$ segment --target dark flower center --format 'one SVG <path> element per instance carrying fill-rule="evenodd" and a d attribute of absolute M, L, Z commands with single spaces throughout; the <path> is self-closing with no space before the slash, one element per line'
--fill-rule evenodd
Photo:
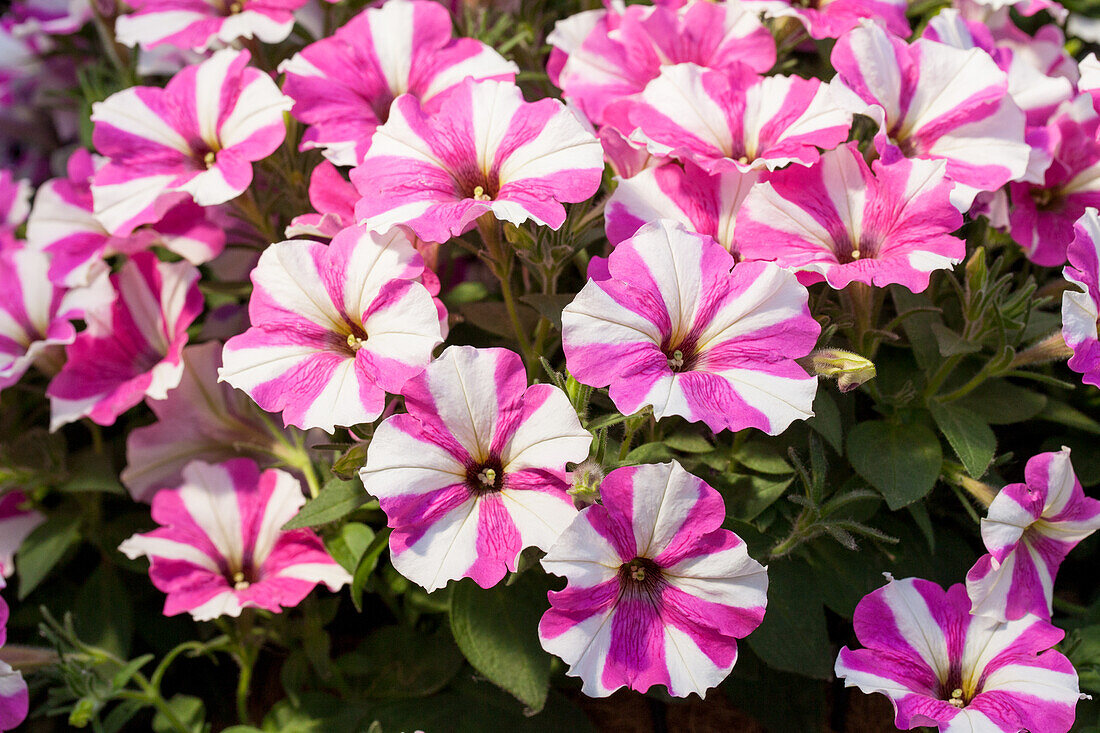
<path fill-rule="evenodd" d="M 621 592 L 629 594 L 642 593 L 648 595 L 656 591 L 663 579 L 661 567 L 651 559 L 639 556 L 619 567 L 618 576 Z"/>
<path fill-rule="evenodd" d="M 349 332 L 344 343 L 337 345 L 337 348 L 341 348 L 351 356 L 355 356 L 359 349 L 364 346 L 369 336 L 361 325 L 349 321 L 346 324 Z"/>
<path fill-rule="evenodd" d="M 1064 197 L 1061 191 L 1056 188 L 1046 188 L 1032 187 L 1029 192 L 1036 208 L 1040 211 L 1055 211 L 1061 208 L 1064 201 Z"/>
<path fill-rule="evenodd" d="M 694 370 L 700 361 L 700 353 L 694 337 L 690 336 L 675 345 L 669 340 L 662 344 L 661 349 L 666 357 L 668 366 L 674 373 L 686 372 Z"/>
<path fill-rule="evenodd" d="M 260 580 L 260 573 L 254 566 L 251 558 L 247 558 L 240 567 L 227 566 L 223 571 L 223 576 L 232 588 L 239 591 L 247 589 L 250 585 Z"/>
<path fill-rule="evenodd" d="M 467 464 L 465 485 L 474 495 L 481 495 L 493 492 L 498 492 L 503 489 L 505 476 L 502 462 L 498 456 L 493 455 L 483 462 Z"/>
<path fill-rule="evenodd" d="M 980 683 L 977 689 L 968 691 L 966 686 L 963 682 L 961 668 L 956 663 L 950 670 L 946 680 L 941 680 L 936 694 L 937 698 L 945 701 L 957 708 L 962 709 L 969 705 L 980 692 Z"/>

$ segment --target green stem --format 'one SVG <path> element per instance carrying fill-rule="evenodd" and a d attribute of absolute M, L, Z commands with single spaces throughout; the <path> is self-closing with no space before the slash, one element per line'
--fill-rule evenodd
<path fill-rule="evenodd" d="M 504 303 L 515 334 L 520 352 L 529 374 L 538 366 L 537 357 L 533 350 L 529 339 L 524 330 L 518 314 L 517 303 L 511 286 L 512 260 L 506 255 L 500 235 L 500 224 L 491 212 L 482 216 L 477 223 L 478 229 L 488 252 L 491 268 L 500 283 L 502 299 Z"/>
<path fill-rule="evenodd" d="M 925 399 L 931 398 L 936 394 L 945 381 L 965 356 L 961 354 L 956 354 L 946 359 L 933 374 L 929 379 L 924 392 Z"/>
<path fill-rule="evenodd" d="M 143 693 L 123 693 L 118 696 L 138 700 L 153 706 L 166 720 L 173 729 L 182 733 L 190 733 L 189 729 L 179 718 L 165 700 L 159 690 L 152 685 L 144 676 L 139 673 L 134 675 L 132 679 L 141 687 Z"/>
<path fill-rule="evenodd" d="M 237 649 L 234 655 L 240 669 L 236 691 L 236 704 L 239 721 L 242 725 L 249 725 L 250 721 L 248 709 L 248 704 L 254 667 L 261 647 L 251 638 L 254 619 L 254 614 L 246 609 L 236 621 L 236 636 Z"/>

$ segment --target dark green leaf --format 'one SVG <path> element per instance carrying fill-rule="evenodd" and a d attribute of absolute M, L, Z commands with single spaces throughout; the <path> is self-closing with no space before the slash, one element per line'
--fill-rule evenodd
<path fill-rule="evenodd" d="M 746 522 L 751 521 L 781 497 L 794 479 L 791 475 L 783 478 L 739 475 L 741 476 L 726 476 L 714 486 L 719 489 L 726 501 L 727 515 Z"/>
<path fill-rule="evenodd" d="M 354 572 L 350 593 L 353 604 L 358 612 L 362 612 L 362 595 L 371 576 L 377 566 L 380 556 L 387 546 L 390 533 L 390 529 L 386 528 L 375 535 L 370 545 L 363 554 Z"/>
<path fill-rule="evenodd" d="M 335 560 L 350 573 L 354 573 L 359 564 L 361 558 L 375 537 L 374 531 L 367 525 L 356 522 L 350 522 L 340 527 L 335 534 L 325 539 L 325 546 L 331 556 Z"/>
<path fill-rule="evenodd" d="M 664 439 L 664 443 L 673 449 L 677 451 L 688 453 L 708 453 L 714 451 L 714 445 L 709 442 L 704 436 L 697 434 L 682 432 L 676 432 Z"/>
<path fill-rule="evenodd" d="M 179 694 L 167 700 L 167 706 L 188 731 L 195 733 L 201 733 L 205 727 L 205 709 L 203 701 L 197 697 Z M 158 711 L 152 722 L 152 728 L 155 733 L 178 733 L 178 729 L 170 723 L 168 718 L 162 713 Z"/>
<path fill-rule="evenodd" d="M 990 425 L 1012 424 L 1030 419 L 1044 409 L 1048 398 L 1044 395 L 1012 384 L 1002 379 L 994 379 L 986 382 L 973 392 L 953 403 L 957 407 L 970 411 Z"/>
<path fill-rule="evenodd" d="M 1049 421 L 1096 435 L 1100 435 L 1100 423 L 1067 404 L 1056 400 L 1048 400 L 1046 406 L 1037 415 L 1038 419 Z"/>
<path fill-rule="evenodd" d="M 776 475 L 794 474 L 794 469 L 786 458 L 786 453 L 773 443 L 762 440 L 752 440 L 742 445 L 733 455 L 734 460 L 749 469 L 760 473 Z"/>
<path fill-rule="evenodd" d="M 834 654 L 827 632 L 821 596 L 817 593 L 818 581 L 807 564 L 797 560 L 783 560 L 773 563 L 769 568 L 768 606 L 763 622 L 757 630 L 747 637 L 748 646 L 771 668 L 819 679 L 832 678 Z"/>
<path fill-rule="evenodd" d="M 337 659 L 336 665 L 347 677 L 357 697 L 376 699 L 403 698 L 419 698 L 434 694 L 450 682 L 463 666 L 462 655 L 451 640 L 442 634 L 428 635 L 407 626 L 383 626 L 371 632 L 355 651 L 345 654 Z"/>
<path fill-rule="evenodd" d="M 931 430 L 923 425 L 881 421 L 868 421 L 856 425 L 850 432 L 847 439 L 847 454 L 852 467 L 873 487 L 883 494 L 890 509 L 895 510 L 924 497 L 934 486 L 942 466 L 942 453 L 939 440 Z"/>
<path fill-rule="evenodd" d="M 932 399 L 927 406 L 937 426 L 944 435 L 970 475 L 977 480 L 984 475 L 995 454 L 997 442 L 994 433 L 984 421 L 972 412 L 951 404 L 942 404 Z"/>
<path fill-rule="evenodd" d="M 486 302 L 465 303 L 458 306 L 458 311 L 467 322 L 489 333 L 506 338 L 514 338 L 515 334 L 505 304 L 498 301 L 484 301 Z M 517 305 L 517 312 L 521 325 L 527 333 L 533 332 L 538 320 L 538 313 L 527 305 Z"/>
<path fill-rule="evenodd" d="M 542 648 L 537 633 L 539 620 L 547 607 L 547 576 L 530 571 L 519 576 L 516 582 L 509 586 L 500 585 L 488 590 L 481 589 L 468 579 L 456 585 L 452 595 L 450 621 L 456 643 L 473 666 L 490 681 L 512 694 L 530 710 L 536 712 L 543 708 L 548 693 L 551 658 Z"/>
<path fill-rule="evenodd" d="M 349 481 L 333 477 L 323 487 L 317 497 L 305 503 L 297 515 L 285 524 L 281 529 L 286 530 L 318 526 L 341 519 L 369 500 L 369 496 L 357 479 Z"/>
<path fill-rule="evenodd" d="M 666 462 L 673 458 L 673 454 L 670 448 L 663 443 L 658 442 L 642 444 L 630 451 L 625 458 L 624 465 L 632 465 L 650 463 Z"/>
<path fill-rule="evenodd" d="M 562 311 L 576 296 L 572 294 L 557 295 L 539 294 L 531 294 L 520 297 L 522 302 L 534 308 L 540 315 L 548 320 L 560 331 L 562 327 Z"/>
<path fill-rule="evenodd" d="M 60 515 L 52 517 L 37 527 L 24 541 L 17 552 L 15 561 L 19 576 L 19 600 L 25 599 L 42 581 L 64 556 L 68 550 L 80 541 L 80 517 Z"/>
<path fill-rule="evenodd" d="M 929 373 L 940 363 L 939 346 L 932 329 L 932 323 L 942 323 L 942 317 L 936 312 L 919 312 L 911 315 L 903 320 L 901 326 L 912 348 L 914 357 L 923 371 Z M 934 310 L 935 306 L 926 294 L 915 294 L 900 285 L 892 285 L 889 289 L 899 314 L 916 309 Z"/>
<path fill-rule="evenodd" d="M 69 466 L 69 478 L 57 488 L 61 491 L 72 493 L 87 492 L 100 492 L 126 496 L 126 492 L 118 479 L 118 472 L 106 455 L 87 450 L 73 456 Z"/>
<path fill-rule="evenodd" d="M 842 424 L 840 412 L 833 397 L 825 389 L 819 389 L 813 403 L 814 416 L 807 421 L 808 425 L 822 435 L 837 453 L 843 453 L 843 439 Z"/>
<path fill-rule="evenodd" d="M 936 340 L 940 356 L 946 357 L 963 354 L 975 353 L 981 350 L 981 344 L 964 339 L 958 334 L 940 322 L 931 322 L 930 328 Z"/>
<path fill-rule="evenodd" d="M 107 650 L 122 658 L 128 657 L 134 629 L 133 595 L 119 578 L 116 569 L 103 561 L 82 583 L 76 598 L 74 613 L 74 624 L 79 638 L 92 645 Z"/>

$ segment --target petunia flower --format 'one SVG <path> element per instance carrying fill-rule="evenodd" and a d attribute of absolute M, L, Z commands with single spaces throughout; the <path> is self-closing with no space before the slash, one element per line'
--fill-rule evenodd
<path fill-rule="evenodd" d="M 48 180 L 38 188 L 27 223 L 27 240 L 29 245 L 50 255 L 49 277 L 52 282 L 70 287 L 85 285 L 102 267 L 102 258 L 115 254 L 130 254 L 159 245 L 197 265 L 211 260 L 224 249 L 226 233 L 209 218 L 206 210 L 189 200 L 182 201 L 168 209 L 158 221 L 143 226 L 125 236 L 112 236 L 95 216 L 91 185 L 96 169 L 107 161 L 79 148 L 69 157 L 67 177 Z"/>
<path fill-rule="evenodd" d="M 152 253 L 142 252 L 134 255 L 121 270 L 109 278 L 118 296 L 111 305 L 86 313 L 87 326 L 66 349 L 67 362 L 46 390 L 51 402 L 51 430 L 84 417 L 102 425 L 111 425 L 119 415 L 148 397 L 161 400 L 179 383 L 182 373 L 181 353 L 187 341 L 187 328 L 202 311 L 203 299 L 197 284 L 199 272 L 187 262 L 161 263 Z"/>
<path fill-rule="evenodd" d="M 1095 209 L 1087 209 L 1085 214 L 1074 224 L 1075 236 L 1068 249 L 1069 266 L 1063 269 L 1064 277 L 1084 292 L 1079 292 L 1072 289 L 1064 290 L 1062 300 L 1062 334 L 1065 342 L 1074 352 L 1068 363 L 1069 368 L 1081 374 L 1083 383 L 1100 386 L 1100 337 L 1097 332 L 1100 321 L 1100 217 Z"/>
<path fill-rule="evenodd" d="M 384 410 L 386 393 L 397 393 L 408 379 L 421 372 L 431 359 L 431 352 L 443 339 L 440 312 L 427 289 L 415 280 L 424 273 L 423 260 L 400 229 L 381 236 L 362 227 L 351 227 L 338 233 L 330 245 L 307 241 L 282 241 L 267 248 L 252 273 L 253 291 L 249 304 L 250 330 L 227 341 L 219 378 L 248 393 L 264 410 L 283 413 L 284 424 L 333 431 L 336 425 L 349 426 L 374 420 Z"/>
<path fill-rule="evenodd" d="M 620 413 L 631 414 L 649 404 L 658 420 L 671 414 L 706 423 L 714 432 L 755 427 L 772 435 L 782 432 L 793 420 L 809 418 L 817 381 L 793 361 L 810 353 L 821 330 L 807 308 L 807 292 L 793 274 L 770 263 L 744 262 L 735 265 L 733 257 L 709 237 L 691 233 L 671 220 L 657 220 L 617 246 L 607 261 L 609 279 L 590 280 L 563 312 L 563 344 L 569 372 L 580 382 L 597 387 L 610 386 L 610 396 Z"/>
<path fill-rule="evenodd" d="M 426 110 L 433 111 L 444 93 L 468 77 L 476 80 L 489 79 L 512 82 L 518 67 L 485 44 L 473 38 L 452 39 L 452 16 L 440 3 L 426 0 L 391 0 L 361 12 L 332 35 L 308 46 L 278 67 L 286 76 L 284 92 L 295 101 L 292 114 L 308 126 L 302 138 L 302 149 L 320 148 L 335 165 L 358 165 L 369 146 L 375 128 L 387 121 L 392 101 L 406 92 L 419 99 Z"/>
<path fill-rule="evenodd" d="M 623 686 L 643 693 L 655 685 L 664 685 L 672 696 L 702 695 L 729 675 L 737 658 L 737 639 L 747 636 L 761 623 L 766 609 L 767 570 L 748 555 L 745 543 L 734 533 L 720 528 L 726 514 L 723 499 L 716 490 L 674 462 L 618 468 L 607 475 L 600 485 L 601 504 L 589 506 L 573 521 L 541 561 L 546 571 L 567 578 L 566 589 L 549 593 L 551 608 L 543 615 L 538 629 L 542 647 L 569 663 L 568 674 L 582 678 L 585 695 L 605 697 Z"/>
<path fill-rule="evenodd" d="M 31 532 L 45 520 L 45 516 L 32 509 L 25 509 L 26 497 L 21 491 L 16 490 L 0 495 L 0 586 L 2 586 L 3 578 L 11 576 L 15 572 L 14 557 L 22 543 Z"/>
<path fill-rule="evenodd" d="M 169 391 L 165 400 L 150 400 L 149 405 L 158 422 L 131 430 L 126 439 L 127 464 L 119 478 L 136 501 L 150 502 L 157 489 L 180 484 L 182 480 L 182 469 L 193 460 L 224 461 L 238 457 L 248 457 L 257 461 L 270 460 L 279 447 L 270 422 L 263 419 L 254 403 L 242 392 L 225 383 L 218 384 L 218 371 L 222 358 L 222 343 L 211 341 L 202 344 L 187 346 L 182 353 L 183 372 L 178 386 Z"/>
<path fill-rule="evenodd" d="M 567 217 L 562 202 L 584 202 L 598 191 L 603 171 L 603 154 L 599 142 L 559 101 L 547 98 L 528 104 L 514 83 L 466 80 L 446 95 L 435 112 L 426 112 L 415 97 L 405 94 L 393 102 L 387 123 L 377 128 L 364 160 L 350 175 L 362 197 L 354 211 L 360 223 L 382 232 L 402 223 L 428 242 L 444 242 L 472 229 L 480 216 L 488 214 L 517 225 L 529 219 L 557 230 Z"/>
<path fill-rule="evenodd" d="M 668 65 L 690 62 L 709 69 L 726 70 L 742 65 L 760 74 L 768 71 L 776 62 L 775 41 L 748 4 L 733 0 L 722 3 L 693 0 L 678 8 L 633 5 L 622 8 L 585 11 L 559 21 L 546 40 L 553 46 L 548 63 L 549 78 L 594 124 L 605 124 L 604 109 L 613 102 L 638 93 Z"/>
<path fill-rule="evenodd" d="M 167 594 L 163 613 L 169 617 L 186 611 L 198 622 L 225 615 L 237 617 L 244 608 L 255 607 L 277 613 L 298 604 L 321 582 L 334 591 L 351 581 L 349 574 L 327 554 L 319 537 L 310 529 L 281 530 L 306 501 L 299 482 L 287 472 L 272 468 L 261 473 L 256 464 L 245 457 L 216 464 L 194 461 L 183 469 L 183 482 L 178 488 L 164 488 L 153 496 L 152 517 L 161 526 L 151 532 L 133 535 L 118 547 L 131 560 L 144 555 L 150 559 L 150 577 L 155 587 Z"/>
<path fill-rule="evenodd" d="M 271 44 L 280 43 L 290 35 L 294 25 L 294 11 L 306 4 L 307 0 L 127 0 L 135 11 L 118 17 L 115 26 L 116 39 L 122 44 L 150 49 L 163 45 L 199 51 L 244 38 Z"/>
<path fill-rule="evenodd" d="M 693 162 L 711 174 L 733 170 L 775 169 L 793 162 L 809 165 L 818 160 L 818 148 L 832 148 L 847 140 L 853 115 L 834 104 L 829 85 L 795 76 L 756 77 L 743 66 L 727 72 L 706 69 L 693 64 L 668 66 L 635 98 L 615 103 L 606 111 L 613 124 L 625 133 L 633 130 L 631 137 L 645 143 L 651 153 Z"/>
<path fill-rule="evenodd" d="M 359 196 L 353 185 L 345 179 L 331 162 L 325 160 L 318 164 L 311 173 L 308 194 L 310 202 L 318 213 L 300 215 L 293 218 L 285 231 L 286 237 L 315 236 L 330 239 L 343 229 L 354 224 L 354 208 Z"/>
<path fill-rule="evenodd" d="M 248 66 L 249 52 L 223 49 L 198 65 L 188 66 L 173 77 L 164 88 L 138 86 L 127 88 L 92 106 L 93 144 L 110 161 L 96 172 L 92 186 L 95 215 L 110 233 L 121 236 L 130 233 L 136 226 L 158 220 L 167 209 L 189 195 L 200 207 L 225 203 L 245 191 L 252 182 L 252 163 L 268 156 L 281 144 L 286 134 L 283 114 L 293 104 L 264 72 Z"/>
<path fill-rule="evenodd" d="M 835 665 L 835 675 L 864 692 L 886 694 L 895 708 L 895 724 L 900 730 L 930 725 L 945 733 L 967 732 L 1016 733 L 1023 730 L 1064 733 L 1071 727 L 1079 694 L 1077 674 L 1067 658 L 1051 648 L 1065 633 L 1039 618 L 1030 615 L 1008 623 L 970 614 L 970 601 L 961 583 L 945 591 L 933 582 L 910 578 L 891 582 L 864 597 L 855 608 L 855 633 L 864 649 L 842 648 Z"/>
<path fill-rule="evenodd" d="M 0 170 L 0 233 L 12 234 L 26 219 L 30 209 L 30 199 L 32 191 L 29 181 L 24 179 L 16 179 L 10 170 Z"/>
<path fill-rule="evenodd" d="M 508 350 L 452 346 L 402 389 L 408 414 L 392 415 L 377 428 L 368 449 L 367 462 L 359 474 L 368 493 L 378 498 L 392 531 L 390 545 L 392 564 L 401 574 L 432 592 L 451 580 L 469 576 L 481 587 L 491 587 L 516 568 L 517 557 L 526 546 L 547 550 L 575 515 L 565 464 L 587 459 L 593 436 L 583 429 L 564 392 L 549 384 L 528 385 L 520 357 Z"/>
<path fill-rule="evenodd" d="M 946 178 L 944 162 L 900 158 L 888 165 L 881 158 L 868 167 L 855 142 L 824 154 L 819 164 L 808 168 L 797 166 L 773 173 L 750 191 L 743 203 L 736 225 L 743 259 L 773 261 L 783 267 L 816 274 L 803 282 L 824 280 L 839 290 L 854 281 L 881 286 L 898 283 L 917 293 L 927 288 L 931 271 L 949 268 L 965 257 L 965 242 L 952 234 L 964 221 L 950 200 L 953 182 Z"/>
<path fill-rule="evenodd" d="M 661 218 L 671 219 L 680 222 L 689 230 L 710 236 L 736 256 L 739 252 L 735 239 L 735 225 L 737 214 L 749 190 L 759 179 L 759 171 L 744 172 L 733 170 L 711 175 L 689 161 L 681 164 L 675 162 L 644 170 L 629 178 L 621 179 L 607 202 L 605 213 L 607 236 L 613 245 L 630 238 L 644 225 Z"/>
<path fill-rule="evenodd" d="M 775 0 L 761 3 L 765 8 L 764 16 L 768 18 L 792 17 L 798 19 L 813 39 L 835 39 L 858 25 L 863 18 L 872 19 L 885 26 L 888 31 L 900 37 L 908 37 L 911 31 L 909 22 L 906 16 L 907 3 L 902 0 L 813 0 L 789 3 L 785 0 Z"/>
<path fill-rule="evenodd" d="M 1057 266 L 1065 263 L 1067 250 L 1074 236 L 1074 224 L 1085 212 L 1086 208 L 1100 206 L 1100 144 L 1097 140 L 1097 133 L 1100 129 L 1100 117 L 1094 109 L 1090 95 L 1083 94 L 1060 106 L 1043 129 L 1043 149 L 1051 161 L 1040 183 L 1013 182 L 1008 186 L 1011 205 L 1009 216 L 1009 233 L 1024 249 L 1031 261 L 1044 266 Z"/>
<path fill-rule="evenodd" d="M 29 695 L 27 686 L 20 672 L 12 669 L 10 665 L 0 660 L 0 731 L 7 731 L 14 730 L 23 723 L 29 713 Z M 9 609 L 5 601 L 0 596 L 0 648 L 6 643 L 6 628 L 9 615 Z M 0 576 L 0 589 L 4 588 L 4 581 Z"/>
<path fill-rule="evenodd" d="M 1100 501 L 1085 496 L 1071 464 L 1069 448 L 1056 452 L 1041 453 L 1028 460 L 1025 470 L 1025 482 L 1005 486 L 994 499 L 981 523 L 982 538 L 988 553 L 980 558 L 967 574 L 966 587 L 973 604 L 971 612 L 1003 620 L 1014 620 L 1030 614 L 1046 619 L 1050 618 L 1054 584 L 1060 564 L 1077 544 L 1100 528 Z"/>
<path fill-rule="evenodd" d="M 1008 81 L 989 54 L 978 48 L 963 50 L 922 38 L 909 45 L 868 20 L 839 39 L 830 57 L 838 75 L 832 86 L 838 102 L 853 112 L 870 116 L 880 128 L 874 143 L 884 158 L 905 157 L 947 160 L 947 175 L 964 187 L 953 191 L 960 208 L 967 209 L 976 191 L 993 190 L 1026 174 L 1031 147 L 1024 140 L 1025 116 L 1007 93 Z"/>
<path fill-rule="evenodd" d="M 20 241 L 0 248 L 0 286 L 4 295 L 0 300 L 0 390 L 17 383 L 30 366 L 50 348 L 73 343 L 77 332 L 70 321 L 84 317 L 85 313 L 108 306 L 113 297 L 105 272 L 87 287 L 70 290 L 52 285 L 47 278 L 49 258 L 43 253 L 30 248 Z"/>

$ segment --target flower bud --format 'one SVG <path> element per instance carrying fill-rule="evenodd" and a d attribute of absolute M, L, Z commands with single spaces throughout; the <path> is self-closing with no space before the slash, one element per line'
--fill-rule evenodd
<path fill-rule="evenodd" d="M 580 509 L 596 503 L 600 497 L 599 488 L 605 474 L 601 465 L 593 459 L 587 459 L 575 467 L 572 472 L 572 487 L 568 490 L 568 494 L 573 497 L 575 508 Z"/>
<path fill-rule="evenodd" d="M 836 379 L 838 387 L 841 392 L 847 392 L 858 387 L 876 376 L 876 367 L 870 360 L 853 352 L 837 349 L 822 349 L 811 354 L 810 359 L 812 372 L 817 376 Z"/>

